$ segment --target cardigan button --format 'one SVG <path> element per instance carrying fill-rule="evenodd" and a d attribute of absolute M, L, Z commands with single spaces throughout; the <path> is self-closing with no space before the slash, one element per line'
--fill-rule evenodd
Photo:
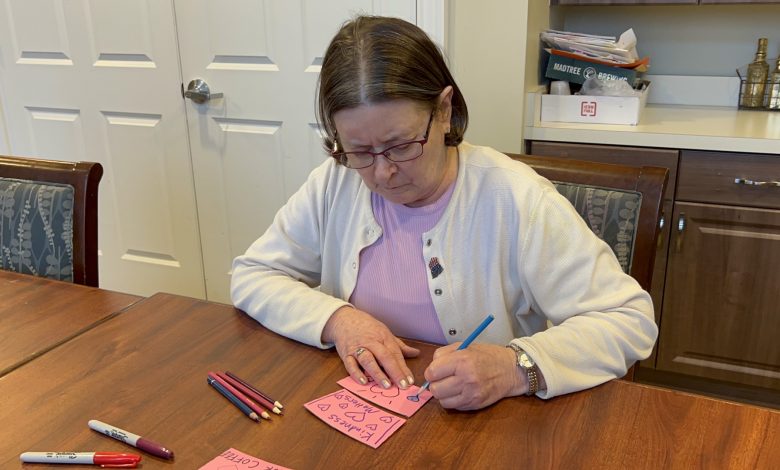
<path fill-rule="evenodd" d="M 453 328 L 452 328 L 448 330 L 449 335 L 454 336 L 457 334 L 457 330 Z"/>
<path fill-rule="evenodd" d="M 355 262 L 352 263 L 352 268 L 355 269 L 357 268 L 357 263 Z"/>
<path fill-rule="evenodd" d="M 442 295 L 442 290 L 437 288 L 437 289 L 434 290 L 434 294 L 438 296 Z"/>
<path fill-rule="evenodd" d="M 428 239 L 426 243 L 427 246 L 431 246 L 432 244 L 432 240 L 430 239 Z"/>

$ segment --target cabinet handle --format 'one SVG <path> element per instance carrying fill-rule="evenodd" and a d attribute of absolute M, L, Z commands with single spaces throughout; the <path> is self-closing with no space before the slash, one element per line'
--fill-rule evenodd
<path fill-rule="evenodd" d="M 745 178 L 735 178 L 734 184 L 737 184 L 751 186 L 761 186 L 780 187 L 780 181 L 757 181 Z"/>
<path fill-rule="evenodd" d="M 665 225 L 665 214 L 661 213 L 658 224 L 658 234 L 659 234 L 657 238 L 657 249 L 660 249 L 664 244 L 663 229 Z"/>
<path fill-rule="evenodd" d="M 679 216 L 677 226 L 678 234 L 676 238 L 676 251 L 680 252 L 683 239 L 683 233 L 685 229 L 686 225 L 686 217 L 684 212 L 681 212 Z"/>

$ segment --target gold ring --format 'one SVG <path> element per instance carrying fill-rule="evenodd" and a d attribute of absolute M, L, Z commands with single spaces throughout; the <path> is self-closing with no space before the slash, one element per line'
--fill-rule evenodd
<path fill-rule="evenodd" d="M 358 347 L 360 348 L 357 348 L 353 355 L 356 359 L 357 358 L 367 350 L 363 347 Z"/>

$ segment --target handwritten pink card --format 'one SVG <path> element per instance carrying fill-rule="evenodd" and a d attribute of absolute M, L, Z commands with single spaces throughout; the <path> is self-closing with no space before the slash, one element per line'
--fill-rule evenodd
<path fill-rule="evenodd" d="M 251 469 L 274 470 L 291 470 L 291 469 L 270 463 L 261 459 L 256 458 L 232 448 L 230 448 L 219 455 L 200 468 L 199 470 L 238 470 Z"/>
<path fill-rule="evenodd" d="M 348 436 L 372 447 L 377 448 L 405 423 L 405 419 L 395 416 L 365 402 L 347 390 L 340 390 L 309 402 L 303 406 L 327 424 Z"/>
<path fill-rule="evenodd" d="M 411 417 L 415 413 L 428 401 L 432 398 L 432 394 L 427 390 L 420 395 L 418 402 L 414 402 L 407 399 L 408 396 L 412 396 L 416 394 L 420 387 L 416 386 L 412 386 L 405 390 L 400 389 L 394 385 L 387 389 L 372 381 L 365 385 L 356 382 L 351 377 L 347 376 L 339 381 L 337 383 L 361 397 L 387 409 L 407 417 Z"/>

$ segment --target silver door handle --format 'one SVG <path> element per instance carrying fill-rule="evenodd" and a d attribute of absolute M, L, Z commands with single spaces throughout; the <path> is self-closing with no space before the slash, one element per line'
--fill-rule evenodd
<path fill-rule="evenodd" d="M 195 79 L 189 82 L 187 89 L 184 93 L 184 97 L 190 99 L 197 104 L 201 104 L 209 100 L 223 97 L 223 93 L 211 93 L 208 85 L 203 79 Z"/>
<path fill-rule="evenodd" d="M 687 224 L 686 220 L 686 216 L 684 212 L 680 212 L 680 213 L 677 225 L 677 229 L 678 233 L 676 239 L 676 252 L 680 252 L 683 241 L 683 237 L 685 229 Z"/>

